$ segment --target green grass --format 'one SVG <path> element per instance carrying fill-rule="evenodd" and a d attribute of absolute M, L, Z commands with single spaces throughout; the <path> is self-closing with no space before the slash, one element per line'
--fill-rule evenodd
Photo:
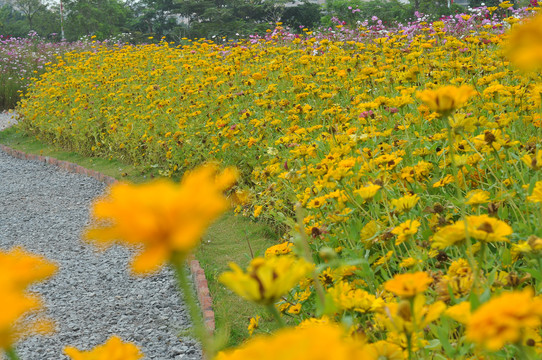
<path fill-rule="evenodd" d="M 228 333 L 228 338 L 223 345 L 228 347 L 237 345 L 248 337 L 247 327 L 250 317 L 257 315 L 262 317 L 260 323 L 263 329 L 268 330 L 274 328 L 271 318 L 265 313 L 264 309 L 238 297 L 218 282 L 218 278 L 221 273 L 229 268 L 228 264 L 233 261 L 244 268 L 253 256 L 263 255 L 266 248 L 277 243 L 277 238 L 272 228 L 264 224 L 254 222 L 248 219 L 228 213 L 210 227 L 196 255 L 205 272 L 213 302 L 217 333 Z M 113 159 L 93 158 L 85 157 L 73 152 L 68 152 L 43 143 L 14 127 L 0 131 L 0 143 L 23 152 L 53 157 L 61 160 L 68 161 L 105 174 L 114 178 L 137 183 L 146 181 L 158 175 L 146 170 Z"/>
<path fill-rule="evenodd" d="M 210 227 L 196 255 L 202 266 L 209 284 L 209 289 L 213 299 L 213 306 L 215 313 L 216 328 L 229 332 L 229 341 L 225 344 L 229 347 L 236 345 L 248 336 L 247 327 L 251 316 L 261 315 L 260 325 L 262 329 L 269 330 L 274 327 L 272 318 L 266 313 L 264 308 L 247 301 L 234 294 L 217 281 L 219 275 L 229 269 L 228 263 L 235 262 L 244 269 L 253 256 L 262 256 L 267 247 L 277 244 L 276 237 L 268 225 L 253 222 L 245 218 L 228 213 Z"/>

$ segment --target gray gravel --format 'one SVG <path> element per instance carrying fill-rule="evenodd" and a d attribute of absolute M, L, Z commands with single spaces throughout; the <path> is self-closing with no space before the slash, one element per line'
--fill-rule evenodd
<path fill-rule="evenodd" d="M 15 119 L 15 113 L 4 112 L 0 112 L 0 131 L 17 123 Z"/>
<path fill-rule="evenodd" d="M 43 255 L 58 264 L 59 270 L 53 278 L 34 287 L 44 299 L 48 315 L 57 321 L 57 330 L 53 335 L 29 337 L 16 346 L 22 360 L 49 360 L 68 359 L 61 351 L 67 345 L 87 350 L 106 341 L 111 335 L 116 334 L 124 340 L 133 342 L 143 350 L 146 359 L 201 359 L 201 351 L 195 341 L 178 335 L 187 333 L 190 328 L 187 311 L 181 301 L 170 268 L 154 276 L 141 278 L 132 277 L 128 272 L 127 265 L 133 253 L 119 245 L 100 253 L 80 239 L 81 231 L 88 222 L 89 205 L 93 199 L 104 191 L 104 187 L 100 182 L 82 175 L 68 173 L 38 162 L 15 159 L 0 151 L 0 248 L 7 250 L 19 244 L 29 251 Z"/>

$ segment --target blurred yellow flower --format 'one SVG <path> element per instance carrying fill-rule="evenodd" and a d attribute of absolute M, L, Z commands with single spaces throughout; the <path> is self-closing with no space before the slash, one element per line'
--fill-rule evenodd
<path fill-rule="evenodd" d="M 488 302 L 480 306 L 471 316 L 467 326 L 466 335 L 467 339 L 482 346 L 491 351 L 497 351 L 507 344 L 521 343 L 522 337 L 528 329 L 539 327 L 542 322 L 542 299 L 535 297 L 530 289 L 524 289 L 526 290 L 504 293 L 499 296 L 491 298 Z"/>
<path fill-rule="evenodd" d="M 523 70 L 532 71 L 542 68 L 542 14 L 540 14 L 535 17 L 526 21 L 525 23 L 516 25 L 512 28 L 507 44 L 506 42 L 505 52 L 507 56 L 513 64 Z"/>
<path fill-rule="evenodd" d="M 396 360 L 404 360 L 405 358 L 403 351 L 401 347 L 393 343 L 386 341 L 379 341 L 368 345 L 366 349 L 368 355 L 375 359 Z"/>
<path fill-rule="evenodd" d="M 0 251 L 0 350 L 8 350 L 18 341 L 27 336 L 39 333 L 43 334 L 52 331 L 53 326 L 50 321 L 37 317 L 28 317 L 31 313 L 40 309 L 42 305 L 38 296 L 27 294 L 27 287 L 52 275 L 56 272 L 57 266 L 42 257 L 28 253 L 21 248 L 17 247 L 8 252 Z"/>
<path fill-rule="evenodd" d="M 236 263 L 230 263 L 231 271 L 224 272 L 220 276 L 218 280 L 240 296 L 248 300 L 265 305 L 269 305 L 274 303 L 290 290 L 312 270 L 315 266 L 302 259 L 291 256 L 280 256 L 278 257 L 263 258 L 259 257 L 252 259 L 245 273 Z"/>
<path fill-rule="evenodd" d="M 131 266 L 134 273 L 143 274 L 155 271 L 173 256 L 185 256 L 198 244 L 204 232 L 211 222 L 226 210 L 229 204 L 222 192 L 232 186 L 238 175 L 234 169 L 227 169 L 220 174 L 214 166 L 205 166 L 185 174 L 181 183 L 177 184 L 163 180 L 140 185 L 118 183 L 111 187 L 107 196 L 95 202 L 91 212 L 96 224 L 85 232 L 85 238 L 106 246 L 118 240 L 130 246 L 136 247 L 142 244 L 144 249 L 132 260 Z"/>
<path fill-rule="evenodd" d="M 398 274 L 393 277 L 393 279 L 389 280 L 384 283 L 385 290 L 386 290 L 400 297 L 405 298 L 411 298 L 420 293 L 424 292 L 433 281 L 433 279 L 425 272 L 418 272 L 414 273 Z"/>
<path fill-rule="evenodd" d="M 93 349 L 88 351 L 82 351 L 70 346 L 64 348 L 64 352 L 73 360 L 136 360 L 140 359 L 144 356 L 135 344 L 122 342 L 120 338 L 116 336 L 112 336 L 107 342 L 102 345 L 97 346 Z"/>
<path fill-rule="evenodd" d="M 368 200 L 374 197 L 379 189 L 382 187 L 380 186 L 372 183 L 368 183 L 367 185 L 361 187 L 361 188 L 354 190 L 354 193 L 358 194 L 363 200 Z"/>
<path fill-rule="evenodd" d="M 376 360 L 373 356 L 368 354 L 363 343 L 347 337 L 344 330 L 337 325 L 328 323 L 311 323 L 299 328 L 291 328 L 283 329 L 270 336 L 263 336 L 255 337 L 236 349 L 220 352 L 214 360 L 256 359 L 261 360 L 309 360 L 322 359 L 345 360 L 363 360 L 367 359 Z"/>
<path fill-rule="evenodd" d="M 537 181 L 533 190 L 533 192 L 529 197 L 528 195 L 527 199 L 529 202 L 538 203 L 542 202 L 542 181 Z"/>
<path fill-rule="evenodd" d="M 468 205 L 476 205 L 483 204 L 489 202 L 489 199 L 490 193 L 486 191 L 478 189 L 470 191 L 469 191 L 466 196 L 466 200 L 468 201 L 464 202 Z"/>
<path fill-rule="evenodd" d="M 471 314 L 471 306 L 470 301 L 464 301 L 456 305 L 450 307 L 446 310 L 444 314 L 454 320 L 463 324 L 467 324 L 470 320 Z"/>
<path fill-rule="evenodd" d="M 471 86 L 465 85 L 458 87 L 449 85 L 439 88 L 436 90 L 431 90 L 429 89 L 418 92 L 417 97 L 421 100 L 432 110 L 443 114 L 448 113 L 464 105 L 470 97 L 477 93 Z"/>

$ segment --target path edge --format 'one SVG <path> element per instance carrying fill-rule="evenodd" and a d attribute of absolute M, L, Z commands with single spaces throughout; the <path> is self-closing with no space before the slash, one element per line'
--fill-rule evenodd
<path fill-rule="evenodd" d="M 9 155 L 16 158 L 26 160 L 35 160 L 44 163 L 48 165 L 55 166 L 68 172 L 88 176 L 106 184 L 111 185 L 118 182 L 118 180 L 97 171 L 85 168 L 77 164 L 57 159 L 52 157 L 22 152 L 22 151 L 14 149 L 0 143 L 0 150 Z M 210 332 L 215 332 L 215 317 L 212 305 L 212 299 L 209 291 L 208 284 L 204 271 L 199 262 L 192 254 L 188 259 L 188 263 L 196 291 L 197 296 L 203 316 L 205 325 Z"/>

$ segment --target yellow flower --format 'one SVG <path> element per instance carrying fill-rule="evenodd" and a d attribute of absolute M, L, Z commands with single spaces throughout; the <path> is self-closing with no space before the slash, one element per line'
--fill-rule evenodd
<path fill-rule="evenodd" d="M 466 196 L 467 201 L 466 202 L 467 205 L 477 205 L 487 203 L 489 200 L 489 192 L 483 190 L 477 189 L 469 192 Z"/>
<path fill-rule="evenodd" d="M 508 236 L 512 234 L 513 230 L 509 225 L 502 221 L 484 214 L 477 216 L 470 216 L 466 217 L 468 233 L 471 238 L 484 242 L 508 242 Z M 451 225 L 444 226 L 434 234 L 432 241 L 432 246 L 438 249 L 442 249 L 466 241 L 465 220 L 460 220 Z"/>
<path fill-rule="evenodd" d="M 285 243 L 278 244 L 270 247 L 266 249 L 265 254 L 265 258 L 270 257 L 289 254 L 293 251 L 293 244 L 289 242 L 283 242 Z"/>
<path fill-rule="evenodd" d="M 375 359 L 372 355 L 367 354 L 362 343 L 346 336 L 342 328 L 335 324 L 323 323 L 311 323 L 299 328 L 291 328 L 283 329 L 270 336 L 261 336 L 253 338 L 237 349 L 221 352 L 216 356 L 215 360 L 257 359 L 262 360 L 310 360 L 319 359 L 350 360 L 354 359 L 358 360 Z"/>
<path fill-rule="evenodd" d="M 396 227 L 390 232 L 398 236 L 396 240 L 395 245 L 399 245 L 404 242 L 408 239 L 413 235 L 417 233 L 418 229 L 421 225 L 419 221 L 415 220 L 407 220 Z"/>
<path fill-rule="evenodd" d="M 408 194 L 398 199 L 392 199 L 391 202 L 392 205 L 398 213 L 401 213 L 406 212 L 413 208 L 417 203 L 419 199 L 418 195 L 415 194 L 413 195 Z"/>
<path fill-rule="evenodd" d="M 534 297 L 530 288 L 523 291 L 509 292 L 493 298 L 478 308 L 471 316 L 467 326 L 466 335 L 467 339 L 482 346 L 491 351 L 497 351 L 505 345 L 512 343 L 518 343 L 522 341 L 522 337 L 528 329 L 536 328 L 541 325 L 542 315 L 542 299 Z"/>
<path fill-rule="evenodd" d="M 520 69 L 528 71 L 540 69 L 542 66 L 542 14 L 540 14 L 522 24 L 517 25 L 512 28 L 505 50 L 507 56 L 513 64 L 520 68 Z"/>
<path fill-rule="evenodd" d="M 405 358 L 402 351 L 401 347 L 393 343 L 386 341 L 378 341 L 378 342 L 371 344 L 367 346 L 367 352 L 371 357 L 375 359 L 390 360 L 404 360 Z"/>
<path fill-rule="evenodd" d="M 469 294 L 473 285 L 474 279 L 474 275 L 470 266 L 465 259 L 458 259 L 451 264 L 446 275 L 439 279 L 436 285 L 436 290 L 440 300 L 447 301 L 450 299 L 450 290 L 456 298 L 460 298 Z"/>
<path fill-rule="evenodd" d="M 328 289 L 327 293 L 333 300 L 334 305 L 341 311 L 348 310 L 353 310 L 362 313 L 373 312 L 381 308 L 384 304 L 382 299 L 378 299 L 373 295 L 361 289 L 356 289 L 345 281 L 341 281 L 333 287 Z"/>
<path fill-rule="evenodd" d="M 274 303 L 290 290 L 312 270 L 314 266 L 302 259 L 298 259 L 292 256 L 278 256 L 280 257 L 262 258 L 260 257 L 252 259 L 245 273 L 237 264 L 230 263 L 231 271 L 225 272 L 220 275 L 219 280 L 240 296 L 251 301 L 265 305 L 269 305 Z"/>
<path fill-rule="evenodd" d="M 421 99 L 431 110 L 441 113 L 448 113 L 464 105 L 470 97 L 477 92 L 470 86 L 466 85 L 459 87 L 449 85 L 442 87 L 436 90 L 432 90 L 428 89 L 417 93 L 417 97 Z"/>
<path fill-rule="evenodd" d="M 259 326 L 259 321 L 261 317 L 259 316 L 255 316 L 257 317 L 251 317 L 249 321 L 249 325 L 247 329 L 249 333 L 250 336 L 252 336 L 255 329 L 257 329 Z"/>
<path fill-rule="evenodd" d="M 528 154 L 524 155 L 521 159 L 527 166 L 534 170 L 539 170 L 542 166 L 542 150 L 537 150 L 534 156 L 532 156 Z"/>
<path fill-rule="evenodd" d="M 413 267 L 418 264 L 422 263 L 422 261 L 421 259 L 417 259 L 410 257 L 404 259 L 399 263 L 399 267 L 405 268 L 409 268 Z"/>
<path fill-rule="evenodd" d="M 460 323 L 464 324 L 468 324 L 470 320 L 471 316 L 471 305 L 469 301 L 465 301 L 450 307 L 445 311 L 445 315 Z"/>
<path fill-rule="evenodd" d="M 393 279 L 389 280 L 384 283 L 385 290 L 389 291 L 398 296 L 404 298 L 409 298 L 413 297 L 417 294 L 424 292 L 432 282 L 434 280 L 425 272 L 417 272 L 415 273 L 398 274 L 393 277 Z"/>
<path fill-rule="evenodd" d="M 263 206 L 259 205 L 258 205 L 254 207 L 254 210 L 253 215 L 255 218 L 259 217 L 263 209 Z"/>
<path fill-rule="evenodd" d="M 532 195 L 528 196 L 527 199 L 530 202 L 538 203 L 542 202 L 542 181 L 537 181 L 535 184 Z"/>
<path fill-rule="evenodd" d="M 81 351 L 73 347 L 65 347 L 64 350 L 65 354 L 69 356 L 73 360 L 136 360 L 141 359 L 143 355 L 137 346 L 132 343 L 124 343 L 118 336 L 113 336 L 102 345 L 97 346 L 93 349 L 88 351 Z"/>
<path fill-rule="evenodd" d="M 44 319 L 27 317 L 33 312 L 41 309 L 41 301 L 37 296 L 27 294 L 27 286 L 50 277 L 56 271 L 57 266 L 42 257 L 27 253 L 21 248 L 17 247 L 8 252 L 0 251 L 0 310 L 0 349 L 9 349 L 18 341 L 27 336 L 39 333 L 49 333 L 52 329 L 51 322 Z"/>
<path fill-rule="evenodd" d="M 163 180 L 141 185 L 116 184 L 111 187 L 108 196 L 98 200 L 93 206 L 92 215 L 98 222 L 86 232 L 85 237 L 107 246 L 117 240 L 134 247 L 143 244 L 143 250 L 132 261 L 131 266 L 134 273 L 143 274 L 155 271 L 173 256 L 184 256 L 198 244 L 208 225 L 228 208 L 228 202 L 222 193 L 233 184 L 237 176 L 236 170 L 228 169 L 218 175 L 216 167 L 206 166 L 195 170 L 185 175 L 180 185 Z"/>
<path fill-rule="evenodd" d="M 502 221 L 491 217 L 485 214 L 478 216 L 471 216 L 467 217 L 469 235 L 474 239 L 485 242 L 507 242 L 508 240 L 507 236 L 511 235 L 513 231 L 509 225 Z"/>
<path fill-rule="evenodd" d="M 372 183 L 368 183 L 368 184 L 356 190 L 354 190 L 354 193 L 358 194 L 363 200 L 368 200 L 374 197 L 379 189 L 382 187 L 380 186 Z"/>

